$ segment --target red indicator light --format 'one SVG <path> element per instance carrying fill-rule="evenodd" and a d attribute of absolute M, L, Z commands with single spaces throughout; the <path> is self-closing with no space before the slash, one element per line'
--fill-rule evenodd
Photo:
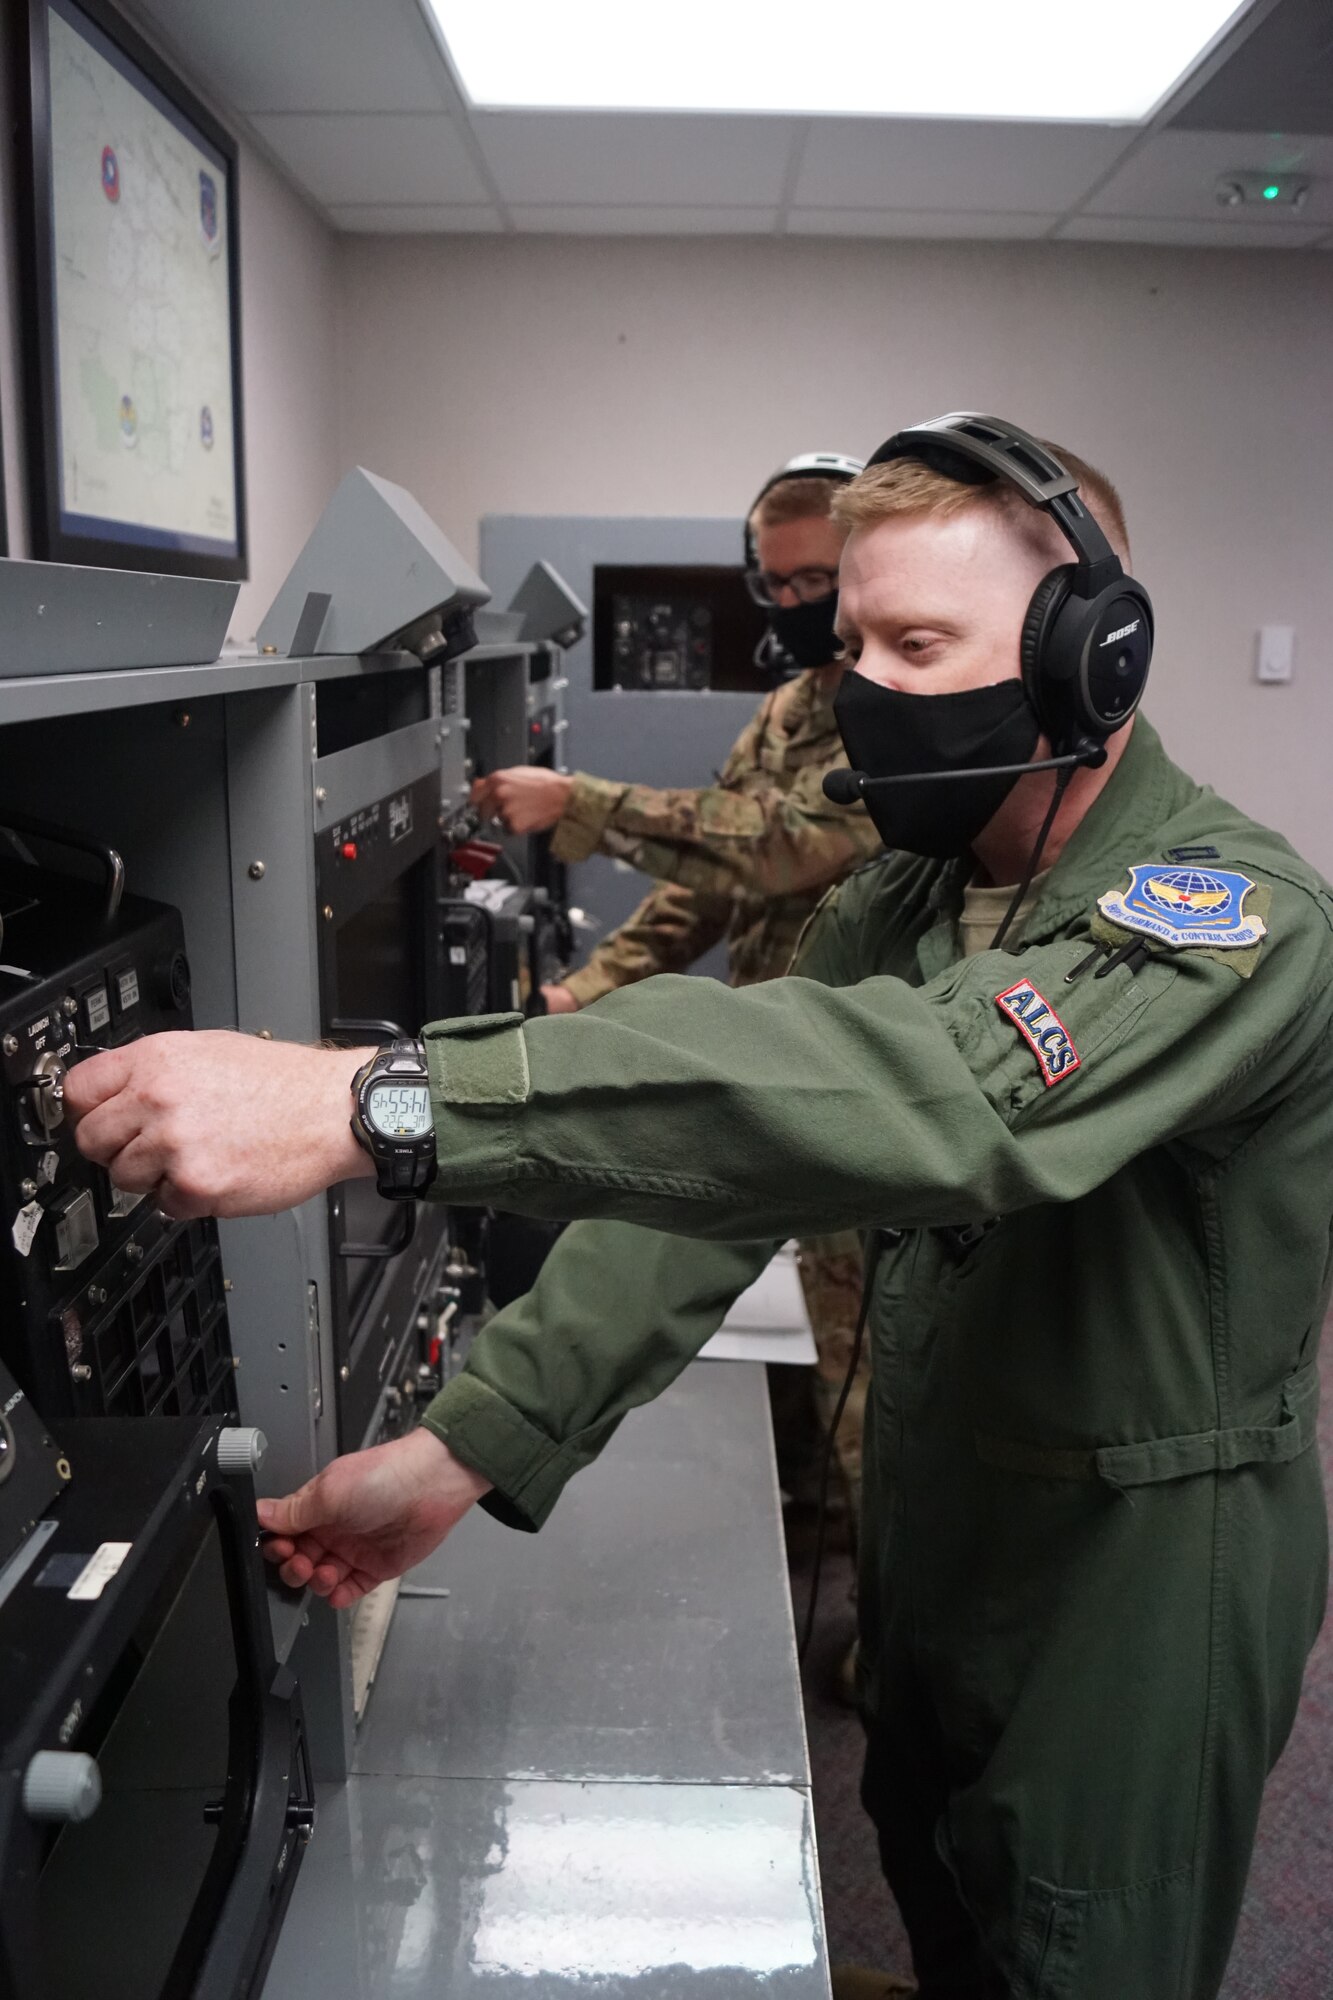
<path fill-rule="evenodd" d="M 342 858 L 347 861 L 356 861 L 358 854 L 358 848 L 356 842 L 348 840 L 343 843 L 341 849 Z"/>

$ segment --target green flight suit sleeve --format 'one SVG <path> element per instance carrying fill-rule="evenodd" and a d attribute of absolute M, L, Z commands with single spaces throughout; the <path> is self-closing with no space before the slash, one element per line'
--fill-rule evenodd
<path fill-rule="evenodd" d="M 475 1341 L 464 1370 L 433 1399 L 423 1422 L 494 1486 L 481 1504 L 508 1524 L 535 1530 L 545 1520 L 568 1479 L 598 1454 L 628 1410 L 648 1401 L 668 1387 L 721 1323 L 734 1299 L 758 1276 L 776 1250 L 776 1242 L 704 1244 L 617 1222 L 577 1222 L 557 1240 L 532 1291 L 498 1313 Z M 807 928 L 798 960 L 815 977 L 835 980 L 847 974 L 835 940 L 817 913 Z"/>
<path fill-rule="evenodd" d="M 1077 1198 L 1149 1147 L 1205 1135 L 1214 1148 L 1291 1083 L 1329 1029 L 1330 921 L 1327 896 L 1270 873 L 1269 935 L 1247 977 L 1221 953 L 1179 950 L 1066 983 L 1088 950 L 1089 930 L 1013 955 L 989 952 L 962 962 L 920 989 L 883 975 L 836 989 L 799 976 L 737 991 L 706 981 L 664 978 L 607 997 L 593 1013 L 521 1023 L 515 1016 L 444 1022 L 425 1031 L 435 1104 L 439 1196 L 550 1217 L 602 1216 L 703 1238 L 748 1241 L 879 1224 L 910 1226 L 983 1220 L 1030 1205 Z M 1078 1061 L 1050 1081 L 1032 1041 L 1048 1034 L 1055 1015 Z M 844 887 L 828 908 L 833 923 L 855 924 Z M 1023 982 L 1036 998 L 1019 1010 L 999 1003 Z"/>
<path fill-rule="evenodd" d="M 497 1314 L 474 1342 L 466 1367 L 433 1401 L 422 1421 L 461 1458 L 492 1481 L 495 1491 L 481 1503 L 507 1524 L 532 1529 L 541 1526 L 569 1478 L 598 1455 L 627 1411 L 662 1393 L 696 1355 L 720 1324 L 734 1299 L 760 1274 L 777 1244 L 698 1243 L 621 1223 L 583 1222 L 565 1231 L 553 1248 L 532 1290 Z"/>
<path fill-rule="evenodd" d="M 677 884 L 659 883 L 621 926 L 598 943 L 585 964 L 565 976 L 564 982 L 582 1007 L 618 988 L 658 974 L 684 972 L 728 933 L 732 907 L 729 900 L 697 895 Z"/>

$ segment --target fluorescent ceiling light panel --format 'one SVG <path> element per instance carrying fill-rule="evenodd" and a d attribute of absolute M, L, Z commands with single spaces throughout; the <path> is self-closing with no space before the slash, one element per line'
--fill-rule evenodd
<path fill-rule="evenodd" d="M 788 0 L 663 0 L 651 7 L 632 0 L 424 0 L 435 16 L 468 97 L 476 108 L 722 112 L 1034 120 L 1116 123 L 1143 121 L 1230 23 L 1248 11 L 1247 0 L 1118 0 L 1111 10 L 1072 0 L 844 0 L 823 12 Z"/>

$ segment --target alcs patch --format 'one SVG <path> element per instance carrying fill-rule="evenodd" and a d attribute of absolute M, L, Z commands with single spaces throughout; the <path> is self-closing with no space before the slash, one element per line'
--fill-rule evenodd
<path fill-rule="evenodd" d="M 1243 950 L 1258 945 L 1268 933 L 1262 917 L 1245 915 L 1245 898 L 1256 886 L 1250 879 L 1237 872 L 1210 868 L 1133 865 L 1127 890 L 1106 892 L 1098 901 L 1098 908 L 1110 922 L 1175 948 L 1206 947 L 1223 950 Z"/>
<path fill-rule="evenodd" d="M 995 1003 L 1020 1031 L 1036 1055 L 1045 1085 L 1051 1087 L 1081 1067 L 1078 1054 L 1066 1029 L 1054 1011 L 1030 982 L 1022 981 L 995 997 Z"/>

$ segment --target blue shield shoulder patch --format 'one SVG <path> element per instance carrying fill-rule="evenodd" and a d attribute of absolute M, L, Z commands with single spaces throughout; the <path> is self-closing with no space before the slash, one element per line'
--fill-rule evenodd
<path fill-rule="evenodd" d="M 1029 981 L 1021 981 L 995 997 L 995 1003 L 1025 1038 L 1036 1057 L 1045 1085 L 1049 1088 L 1081 1067 L 1080 1058 L 1064 1025 L 1037 989 Z"/>
<path fill-rule="evenodd" d="M 1237 872 L 1209 867 L 1175 867 L 1163 864 L 1133 865 L 1128 889 L 1108 892 L 1098 899 L 1098 908 L 1109 922 L 1173 948 L 1205 947 L 1222 950 L 1242 950 L 1258 945 L 1267 934 L 1267 926 L 1258 915 L 1245 915 L 1245 898 L 1256 886 L 1250 879 Z"/>

